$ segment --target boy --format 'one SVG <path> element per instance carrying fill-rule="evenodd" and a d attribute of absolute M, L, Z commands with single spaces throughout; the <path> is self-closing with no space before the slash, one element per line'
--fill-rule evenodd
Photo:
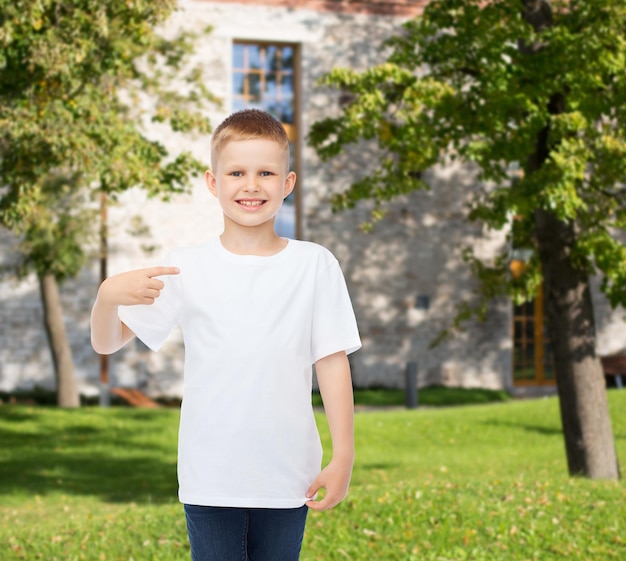
<path fill-rule="evenodd" d="M 136 334 L 153 350 L 158 350 L 174 325 L 181 324 L 185 345 L 184 389 L 180 423 L 178 461 L 179 499 L 184 505 L 193 561 L 295 561 L 299 557 L 308 509 L 323 510 L 336 506 L 347 494 L 354 458 L 352 385 L 347 355 L 361 345 L 345 282 L 336 259 L 324 247 L 311 243 L 281 238 L 274 231 L 274 221 L 283 201 L 294 189 L 296 176 L 289 168 L 289 143 L 281 123 L 260 110 L 243 110 L 229 116 L 214 132 L 211 144 L 211 169 L 204 174 L 209 191 L 218 198 L 224 215 L 224 233 L 206 244 L 174 251 L 163 266 L 129 272 L 111 277 L 102 283 L 92 313 L 92 345 L 102 355 L 117 351 Z M 312 363 L 315 369 L 331 433 L 333 453 L 330 463 L 320 472 L 322 452 L 311 405 Z M 326 492 L 322 500 L 315 497 L 322 487 Z"/>

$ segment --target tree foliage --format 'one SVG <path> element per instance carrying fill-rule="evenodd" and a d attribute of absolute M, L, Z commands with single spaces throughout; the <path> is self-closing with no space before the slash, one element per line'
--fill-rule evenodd
<path fill-rule="evenodd" d="M 337 68 L 324 81 L 354 96 L 339 116 L 319 122 L 312 129 L 310 141 L 324 159 L 335 156 L 348 144 L 364 138 L 379 143 L 379 168 L 334 198 L 335 209 L 350 208 L 365 198 L 375 200 L 373 222 L 380 218 L 386 202 L 401 194 L 427 187 L 421 172 L 435 165 L 458 161 L 474 164 L 482 187 L 471 201 L 467 217 L 495 230 L 506 230 L 509 243 L 492 260 L 484 262 L 466 248 L 465 258 L 480 281 L 476 299 L 461 304 L 454 327 L 476 314 L 483 316 L 492 297 L 507 294 L 518 302 L 533 298 L 543 284 L 570 475 L 617 479 L 619 475 L 601 365 L 596 353 L 595 323 L 589 278 L 596 273 L 603 279 L 601 287 L 613 306 L 626 305 L 626 187 L 626 7 L 622 0 L 598 0 L 592 3 L 575 0 L 440 0 L 429 3 L 422 16 L 407 23 L 400 34 L 386 43 L 391 53 L 385 63 L 361 73 Z M 511 262 L 515 249 L 524 249 L 527 262 L 520 275 L 511 274 Z"/>
<path fill-rule="evenodd" d="M 22 259 L 19 273 L 36 272 L 41 289 L 45 324 L 55 368 L 59 405 L 78 406 L 78 396 L 70 350 L 64 326 L 57 284 L 76 275 L 86 263 L 99 222 L 95 214 L 103 196 L 109 199 L 132 187 L 142 187 L 152 196 L 166 196 L 187 189 L 189 176 L 203 169 L 187 150 L 175 155 L 149 131 L 149 124 L 169 132 L 210 132 L 209 122 L 203 113 L 208 103 L 218 103 L 203 85 L 201 71 L 190 60 L 196 35 L 187 32 L 171 38 L 159 32 L 176 7 L 174 0 L 0 0 L 0 225 L 12 230 L 20 239 Z"/>
<path fill-rule="evenodd" d="M 510 253 L 504 254 L 491 263 L 482 263 L 468 250 L 466 258 L 482 281 L 480 311 L 489 298 L 506 292 L 519 302 L 534 296 L 542 278 L 534 237 L 534 210 L 544 208 L 561 220 L 576 224 L 577 237 L 572 256 L 578 267 L 603 276 L 602 288 L 613 305 L 626 305 L 626 249 L 616 232 L 626 229 L 626 85 L 626 6 L 619 0 L 540 2 L 513 0 L 444 0 L 430 3 L 422 16 L 406 23 L 401 33 L 386 43 L 391 52 L 386 62 L 360 73 L 349 69 L 333 69 L 323 83 L 352 94 L 352 102 L 337 116 L 314 124 L 309 140 L 323 158 L 331 158 L 359 139 L 376 140 L 380 150 L 379 169 L 334 197 L 334 209 L 350 208 L 366 198 L 377 202 L 371 223 L 378 221 L 386 202 L 402 194 L 427 187 L 419 173 L 434 165 L 458 161 L 475 163 L 484 188 L 471 204 L 469 217 L 497 230 L 507 229 L 511 245 L 530 250 L 528 265 L 521 279 L 509 274 Z M 549 153 L 537 155 L 537 138 L 545 134 Z M 542 10 L 549 10 L 543 19 L 550 25 L 532 26 Z M 464 319 L 475 311 L 466 308 L 459 318 Z"/>
<path fill-rule="evenodd" d="M 53 272 L 59 281 L 75 274 L 84 263 L 86 234 L 94 220 L 84 212 L 94 207 L 91 196 L 79 193 L 86 188 L 115 195 L 131 187 L 139 185 L 155 196 L 185 190 L 189 175 L 202 169 L 188 151 L 172 157 L 164 144 L 150 137 L 144 125 L 151 121 L 166 123 L 172 131 L 210 131 L 209 124 L 201 111 L 213 98 L 203 85 L 198 69 L 189 65 L 188 56 L 193 50 L 193 34 L 168 39 L 156 32 L 176 8 L 174 0 L 116 0 L 101 2 L 94 0 L 0 0 L 0 185 L 0 223 L 24 237 L 27 262 L 39 272 Z"/>

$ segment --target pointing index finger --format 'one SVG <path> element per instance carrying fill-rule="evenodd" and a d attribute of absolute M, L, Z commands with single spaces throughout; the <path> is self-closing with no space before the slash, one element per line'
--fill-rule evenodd
<path fill-rule="evenodd" d="M 170 275 L 174 275 L 179 274 L 180 270 L 176 267 L 157 266 L 159 267 L 152 267 L 143 270 L 147 277 L 151 278 L 159 276 Z"/>

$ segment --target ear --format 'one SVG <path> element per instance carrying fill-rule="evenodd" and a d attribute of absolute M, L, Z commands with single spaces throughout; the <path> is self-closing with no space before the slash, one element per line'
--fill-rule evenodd
<path fill-rule="evenodd" d="M 286 178 L 285 182 L 284 191 L 284 197 L 282 198 L 287 198 L 293 191 L 295 187 L 296 181 L 296 175 L 294 171 L 290 171 Z"/>
<path fill-rule="evenodd" d="M 215 176 L 211 170 L 207 170 L 205 173 L 205 182 L 209 190 L 216 198 L 218 197 L 217 182 Z"/>

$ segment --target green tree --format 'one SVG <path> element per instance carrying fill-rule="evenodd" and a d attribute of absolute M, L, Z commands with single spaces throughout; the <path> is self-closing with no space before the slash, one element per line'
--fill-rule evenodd
<path fill-rule="evenodd" d="M 190 175 L 201 171 L 201 165 L 187 151 L 173 156 L 164 144 L 149 137 L 145 124 L 154 120 L 173 132 L 210 131 L 209 122 L 202 113 L 208 103 L 217 102 L 202 84 L 200 71 L 190 63 L 194 36 L 188 33 L 170 39 L 157 32 L 177 6 L 175 0 L 110 0 L 104 3 L 96 0 L 0 0 L 0 186 L 0 224 L 14 232 L 22 241 L 22 272 L 35 271 L 40 282 L 46 328 L 54 362 L 59 406 L 78 406 L 79 402 L 70 350 L 65 331 L 57 284 L 76 275 L 85 264 L 95 243 L 93 226 L 97 225 L 97 207 L 103 195 L 113 199 L 126 189 L 140 185 L 151 195 L 167 196 L 185 189 Z"/>
<path fill-rule="evenodd" d="M 401 194 L 427 187 L 419 173 L 436 164 L 455 160 L 474 163 L 485 186 L 467 209 L 469 218 L 497 230 L 505 229 L 512 243 L 529 248 L 531 255 L 522 278 L 513 278 L 508 269 L 510 255 L 504 253 L 491 262 L 481 262 L 468 249 L 467 260 L 482 282 L 475 302 L 462 304 L 456 323 L 475 314 L 482 315 L 491 297 L 508 294 L 517 302 L 533 298 L 539 285 L 544 283 L 569 472 L 596 478 L 619 478 L 619 473 L 600 362 L 596 354 L 596 335 L 589 279 L 594 273 L 602 276 L 602 289 L 613 306 L 626 304 L 626 248 L 619 240 L 626 226 L 626 72 L 626 6 L 622 0 L 570 1 L 526 0 L 442 0 L 430 3 L 421 16 L 405 24 L 401 33 L 387 43 L 391 53 L 386 62 L 361 73 L 335 68 L 324 82 L 354 96 L 339 117 L 319 121 L 312 129 L 310 141 L 323 159 L 339 154 L 344 146 L 365 138 L 379 143 L 380 168 L 333 198 L 335 209 L 351 208 L 364 198 L 376 201 L 373 223 L 383 214 L 386 202 Z M 516 178 L 511 171 L 520 168 Z"/>

